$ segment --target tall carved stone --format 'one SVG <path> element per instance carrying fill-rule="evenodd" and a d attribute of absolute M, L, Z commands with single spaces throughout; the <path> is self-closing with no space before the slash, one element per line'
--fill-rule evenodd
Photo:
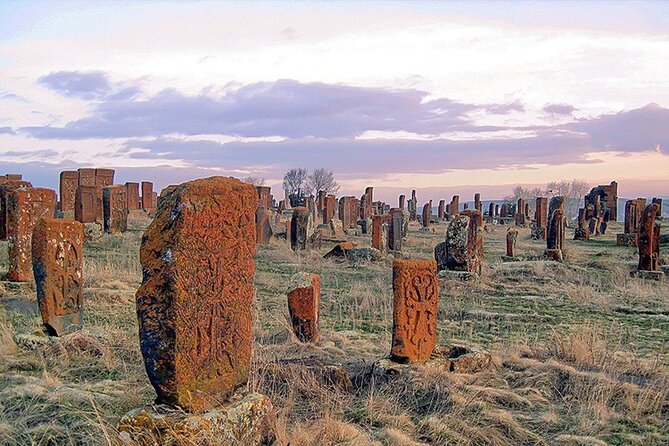
<path fill-rule="evenodd" d="M 296 274 L 291 278 L 290 287 L 288 293 L 288 305 L 289 313 L 294 334 L 302 342 L 317 344 L 320 340 L 319 319 L 320 295 L 320 276 L 313 274 L 301 272 Z"/>
<path fill-rule="evenodd" d="M 108 233 L 118 233 L 127 231 L 128 212 L 127 207 L 127 190 L 125 186 L 120 185 L 108 186 L 103 188 L 103 205 L 104 227 L 104 231 Z"/>
<path fill-rule="evenodd" d="M 439 221 L 442 221 L 445 217 L 445 200 L 440 200 L 438 206 L 438 214 L 437 216 Z"/>
<path fill-rule="evenodd" d="M 294 207 L 291 222 L 290 238 L 291 248 L 294 251 L 306 250 L 308 247 L 309 237 L 308 233 L 309 221 L 311 215 L 306 207 Z"/>
<path fill-rule="evenodd" d="M 329 224 L 331 220 L 335 217 L 336 203 L 336 197 L 333 195 L 327 195 L 325 201 L 323 213 L 323 224 Z"/>
<path fill-rule="evenodd" d="M 271 212 L 259 205 L 255 213 L 256 237 L 256 243 L 259 245 L 269 245 L 271 239 L 273 235 L 273 232 L 270 221 L 270 213 Z"/>
<path fill-rule="evenodd" d="M 574 240 L 589 240 L 590 236 L 590 229 L 587 221 L 586 220 L 586 210 L 580 207 L 578 217 L 578 226 L 575 231 Z"/>
<path fill-rule="evenodd" d="M 44 218 L 39 220 L 34 229 L 32 237 L 32 263 L 37 293 L 37 300 L 44 325 L 51 336 L 58 336 L 81 329 L 83 317 L 83 225 L 77 221 L 48 218 Z"/>
<path fill-rule="evenodd" d="M 660 208 L 658 203 L 650 203 L 644 210 L 641 216 L 639 227 L 638 248 L 639 259 L 638 270 L 643 271 L 660 271 L 659 260 L 660 232 L 660 223 L 657 219 L 659 215 Z"/>
<path fill-rule="evenodd" d="M 97 199 L 97 190 L 95 186 L 86 186 L 80 185 L 77 189 L 75 203 L 75 220 L 84 223 L 89 223 L 96 222 L 98 213 L 97 208 L 98 204 Z"/>
<path fill-rule="evenodd" d="M 60 195 L 59 207 L 60 211 L 72 218 L 74 214 L 75 207 L 76 193 L 79 181 L 78 171 L 64 171 L 60 173 L 59 189 Z"/>
<path fill-rule="evenodd" d="M 405 212 L 399 208 L 393 208 L 390 212 L 391 220 L 389 224 L 388 244 L 390 249 L 396 251 L 402 251 L 402 243 L 404 235 L 405 217 Z"/>
<path fill-rule="evenodd" d="M 437 338 L 437 321 L 439 290 L 436 265 L 433 260 L 393 260 L 393 325 L 391 359 L 396 362 L 407 363 L 424 362 L 429 359 L 435 347 Z"/>
<path fill-rule="evenodd" d="M 514 228 L 508 228 L 506 235 L 506 257 L 515 257 L 515 247 L 517 240 L 518 234 L 518 230 Z"/>
<path fill-rule="evenodd" d="M 9 180 L 5 177 L 3 182 L 0 186 L 0 240 L 7 241 L 7 230 L 8 208 L 8 201 L 11 191 L 24 187 L 33 187 L 30 182 L 18 180 Z"/>
<path fill-rule="evenodd" d="M 495 212 L 495 204 L 496 203 L 492 202 L 489 204 L 488 213 L 488 220 L 491 224 L 492 223 L 494 222 Z"/>
<path fill-rule="evenodd" d="M 547 235 L 548 215 L 548 199 L 545 197 L 536 197 L 535 214 L 535 226 L 532 232 L 532 238 L 539 240 L 545 240 Z"/>
<path fill-rule="evenodd" d="M 474 199 L 475 209 L 482 213 L 483 213 L 482 208 L 481 197 L 480 193 L 475 193 Z"/>
<path fill-rule="evenodd" d="M 95 170 L 95 185 L 103 188 L 109 186 L 113 185 L 114 181 L 114 176 L 115 172 L 113 169 L 97 168 Z"/>
<path fill-rule="evenodd" d="M 254 215 L 258 200 L 255 187 L 232 178 L 212 177 L 183 183 L 170 194 L 143 236 L 140 257 L 143 270 L 143 281 L 136 295 L 141 350 L 149 378 L 157 393 L 157 402 L 181 407 L 188 411 L 206 410 L 222 404 L 248 377 L 253 338 L 252 305 L 254 290 L 253 281 L 255 269 L 255 232 Z"/>
<path fill-rule="evenodd" d="M 483 244 L 483 230 L 484 222 L 481 213 L 473 209 L 464 211 L 450 221 L 447 231 L 445 242 L 438 244 L 434 249 L 435 258 L 439 270 L 467 271 L 473 273 L 480 274 L 484 257 Z"/>
<path fill-rule="evenodd" d="M 135 182 L 126 182 L 125 185 L 126 189 L 127 203 L 127 210 L 140 210 L 140 204 L 139 183 Z"/>
<path fill-rule="evenodd" d="M 404 210 L 405 208 L 405 202 L 406 198 L 405 195 L 400 195 L 399 198 L 399 204 L 398 202 L 399 209 Z"/>
<path fill-rule="evenodd" d="M 96 169 L 92 168 L 80 168 L 78 170 L 79 186 L 92 186 L 92 187 L 96 186 Z"/>
<path fill-rule="evenodd" d="M 267 186 L 256 186 L 257 193 L 258 195 L 259 205 L 266 209 L 270 209 L 272 206 L 272 202 L 271 187 Z"/>
<path fill-rule="evenodd" d="M 141 183 L 141 188 L 142 194 L 141 199 L 142 209 L 148 212 L 152 212 L 155 208 L 153 204 L 153 197 L 152 199 L 153 191 L 153 183 L 145 181 Z"/>
<path fill-rule="evenodd" d="M 545 253 L 546 256 L 549 260 L 562 261 L 564 257 L 564 245 L 566 221 L 564 215 L 564 197 L 553 197 L 550 202 L 549 209 L 550 218 L 548 227 L 547 238 L 547 249 Z"/>
<path fill-rule="evenodd" d="M 448 207 L 449 211 L 449 218 L 451 218 L 459 214 L 459 195 L 454 195 Z"/>
<path fill-rule="evenodd" d="M 383 256 L 388 252 L 389 239 L 389 227 L 391 223 L 391 215 L 384 214 L 386 215 L 375 215 L 372 219 L 372 247 L 380 251 Z"/>
<path fill-rule="evenodd" d="M 7 221 L 7 231 L 9 266 L 7 277 L 10 281 L 23 282 L 28 282 L 34 279 L 32 267 L 32 236 L 34 228 L 38 221 L 43 218 L 54 218 L 56 208 L 56 192 L 50 189 L 42 188 L 19 188 L 10 192 L 8 200 Z"/>
<path fill-rule="evenodd" d="M 424 204 L 422 211 L 422 215 L 421 222 L 423 228 L 425 229 L 429 228 L 431 218 L 432 210 L 429 202 Z"/>
<path fill-rule="evenodd" d="M 516 226 L 520 226 L 522 227 L 526 226 L 526 216 L 525 212 L 526 208 L 525 205 L 525 201 L 523 198 L 519 198 L 517 203 L 516 212 L 514 216 L 515 224 Z"/>

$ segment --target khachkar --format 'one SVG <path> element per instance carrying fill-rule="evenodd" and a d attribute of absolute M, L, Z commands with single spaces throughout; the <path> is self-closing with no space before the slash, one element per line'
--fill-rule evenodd
<path fill-rule="evenodd" d="M 7 232 L 9 267 L 7 277 L 10 281 L 23 282 L 29 282 L 34 279 L 32 267 L 32 236 L 34 228 L 38 221 L 43 218 L 51 218 L 55 217 L 56 201 L 56 192 L 50 189 L 42 188 L 19 188 L 10 192 L 7 205 Z"/>
<path fill-rule="evenodd" d="M 534 224 L 531 231 L 531 238 L 538 240 L 545 240 L 547 235 L 548 217 L 548 199 L 545 197 L 536 197 Z"/>
<path fill-rule="evenodd" d="M 421 220 L 421 226 L 422 224 L 421 230 L 426 231 L 428 231 L 430 228 L 432 212 L 431 206 L 431 202 L 427 202 L 429 203 L 425 203 L 422 209 Z"/>
<path fill-rule="evenodd" d="M 507 230 L 506 237 L 506 258 L 510 259 L 515 258 L 515 249 L 518 236 L 518 230 L 512 227 Z"/>
<path fill-rule="evenodd" d="M 545 256 L 548 260 L 561 261 L 565 258 L 564 249 L 565 235 L 566 219 L 564 215 L 565 203 L 564 197 L 558 196 L 551 199 L 549 207 L 549 220 L 547 234 L 547 248 L 545 251 Z"/>
<path fill-rule="evenodd" d="M 371 219 L 374 213 L 373 208 L 373 187 L 367 187 L 364 194 L 361 196 L 360 203 L 360 218 L 363 220 L 367 220 Z"/>
<path fill-rule="evenodd" d="M 528 216 L 526 214 L 526 210 L 525 201 L 523 198 L 519 198 L 517 202 L 516 211 L 514 217 L 514 222 L 516 226 L 523 227 L 527 225 Z"/>
<path fill-rule="evenodd" d="M 127 202 L 127 188 L 123 185 L 118 185 L 114 186 L 108 186 L 103 188 L 103 203 L 104 231 L 107 233 L 121 233 L 127 230 L 128 215 Z"/>
<path fill-rule="evenodd" d="M 484 258 L 483 245 L 483 232 L 484 222 L 481 213 L 473 209 L 464 211 L 450 221 L 446 234 L 446 240 L 435 247 L 434 252 L 436 262 L 439 271 L 454 271 L 458 274 L 463 273 L 461 278 L 464 279 L 480 275 Z"/>
<path fill-rule="evenodd" d="M 301 272 L 296 274 L 291 278 L 289 290 L 287 294 L 289 314 L 293 331 L 296 336 L 301 342 L 317 344 L 320 340 L 319 321 L 320 293 L 320 275 Z"/>
<path fill-rule="evenodd" d="M 141 352 L 149 379 L 157 394 L 156 406 L 151 405 L 134 410 L 121 419 L 117 429 L 128 432 L 132 441 L 150 440 L 162 444 L 175 436 L 194 444 L 261 444 L 270 433 L 269 422 L 272 418 L 272 407 L 268 398 L 256 393 L 246 394 L 241 388 L 248 378 L 253 340 L 253 318 L 255 231 L 254 216 L 258 201 L 255 187 L 232 178 L 212 177 L 183 183 L 168 196 L 143 236 L 139 259 L 143 268 L 143 282 L 136 294 Z"/>
<path fill-rule="evenodd" d="M 405 363 L 424 362 L 429 359 L 435 348 L 437 337 L 437 322 L 439 287 L 437 276 L 436 262 L 429 260 L 393 260 L 393 322 L 392 343 L 390 359 L 396 362 Z"/>
<path fill-rule="evenodd" d="M 440 200 L 438 206 L 438 214 L 437 212 L 438 221 L 443 221 L 446 215 L 446 207 L 445 200 Z"/>
<path fill-rule="evenodd" d="M 376 215 L 372 217 L 372 248 L 378 249 L 382 256 L 386 255 L 388 251 L 389 245 L 390 226 L 392 225 L 392 215 L 385 214 L 383 215 Z"/>
<path fill-rule="evenodd" d="M 664 275 L 660 268 L 660 232 L 661 222 L 657 219 L 660 215 L 660 204 L 656 202 L 646 206 L 641 215 L 638 230 L 638 253 L 639 259 L 637 271 L 633 271 L 633 275 L 645 278 L 651 278 L 657 280 L 661 280 Z"/>
<path fill-rule="evenodd" d="M 271 226 L 270 219 L 271 216 L 270 211 L 264 208 L 259 204 L 256 210 L 255 214 L 256 236 L 256 241 L 257 245 L 269 245 L 271 239 L 273 235 L 273 231 Z"/>
<path fill-rule="evenodd" d="M 590 229 L 587 221 L 586 220 L 586 209 L 580 207 L 578 215 L 578 222 L 577 220 L 578 225 L 575 231 L 574 236 L 574 240 L 589 240 L 590 236 Z"/>
<path fill-rule="evenodd" d="M 293 251 L 300 251 L 313 248 L 320 249 L 321 243 L 320 233 L 315 230 L 313 218 L 313 214 L 309 211 L 307 207 L 294 207 L 290 222 L 290 246 Z"/>
<path fill-rule="evenodd" d="M 135 182 L 126 182 L 125 184 L 127 200 L 127 209 L 130 211 L 139 210 L 141 209 L 140 202 L 139 183 Z"/>
<path fill-rule="evenodd" d="M 9 180 L 4 176 L 0 178 L 0 240 L 7 241 L 7 229 L 8 207 L 8 201 L 11 191 L 23 187 L 33 187 L 30 182 L 19 180 Z"/>
<path fill-rule="evenodd" d="M 395 251 L 401 251 L 404 237 L 405 235 L 405 226 L 407 218 L 403 209 L 399 208 L 393 208 L 390 212 L 390 217 L 391 219 L 389 223 L 388 234 L 388 249 Z"/>
<path fill-rule="evenodd" d="M 59 209 L 65 218 L 74 219 L 76 194 L 79 181 L 79 175 L 77 171 L 64 171 L 60 173 L 59 188 L 60 194 Z"/>
<path fill-rule="evenodd" d="M 586 197 L 585 208 L 587 209 L 588 205 L 595 205 L 598 197 L 603 214 L 601 219 L 605 222 L 612 221 L 617 221 L 618 205 L 618 186 L 617 182 L 613 181 L 608 185 L 600 185 L 591 189 L 589 193 Z"/>
<path fill-rule="evenodd" d="M 481 197 L 480 193 L 475 193 L 474 198 L 474 208 L 480 212 L 483 213 L 482 206 Z"/>
<path fill-rule="evenodd" d="M 616 240 L 617 246 L 625 246 L 636 247 L 637 245 L 639 226 L 641 215 L 646 206 L 646 199 L 640 198 L 633 200 L 628 200 L 625 205 L 624 216 L 624 233 L 620 234 L 617 234 Z"/>
<path fill-rule="evenodd" d="M 82 292 L 83 280 L 83 225 L 78 221 L 48 218 L 42 218 L 35 226 L 32 237 L 32 264 L 36 286 L 38 304 L 44 325 L 49 335 L 58 336 L 80 329 L 83 318 L 83 296 Z"/>
<path fill-rule="evenodd" d="M 448 217 L 449 219 L 459 214 L 459 195 L 454 195 L 451 201 L 448 206 Z"/>

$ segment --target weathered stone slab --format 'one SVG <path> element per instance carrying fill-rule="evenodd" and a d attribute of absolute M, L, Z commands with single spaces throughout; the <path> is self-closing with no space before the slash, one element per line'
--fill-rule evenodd
<path fill-rule="evenodd" d="M 51 218 L 55 217 L 56 201 L 56 192 L 50 189 L 42 188 L 20 188 L 10 192 L 8 200 L 7 219 L 7 231 L 9 266 L 7 278 L 12 281 L 22 282 L 33 281 L 32 258 L 32 240 L 33 230 L 38 221 L 43 218 Z"/>
<path fill-rule="evenodd" d="M 273 235 L 273 232 L 270 221 L 270 211 L 266 210 L 266 209 L 259 206 L 256 210 L 255 216 L 256 232 L 256 243 L 260 245 L 268 246 Z"/>
<path fill-rule="evenodd" d="M 255 230 L 254 217 L 258 196 L 253 186 L 232 178 L 213 177 L 184 183 L 171 193 L 144 234 L 139 257 L 143 268 L 143 282 L 136 294 L 141 350 L 149 378 L 157 393 L 157 402 L 181 407 L 189 411 L 207 410 L 223 404 L 236 388 L 247 381 L 253 340 L 252 323 L 253 280 L 255 269 Z"/>
<path fill-rule="evenodd" d="M 391 215 L 374 215 L 372 221 L 372 247 L 379 250 L 382 255 L 386 255 L 388 250 L 389 226 L 391 223 Z"/>
<path fill-rule="evenodd" d="M 287 295 L 288 299 L 288 309 L 294 334 L 302 342 L 318 344 L 320 337 L 319 323 L 320 291 L 320 275 L 301 272 L 294 275 L 291 279 Z"/>
<path fill-rule="evenodd" d="M 76 192 L 79 182 L 79 175 L 77 171 L 64 171 L 60 173 L 59 189 L 60 195 L 59 208 L 61 212 L 68 212 L 73 213 L 75 209 Z"/>
<path fill-rule="evenodd" d="M 139 183 L 135 182 L 126 182 L 125 185 L 126 189 L 127 203 L 127 210 L 137 210 L 141 209 L 140 202 Z"/>
<path fill-rule="evenodd" d="M 439 290 L 436 264 L 434 260 L 393 260 L 393 322 L 392 345 L 390 357 L 393 361 L 403 363 L 423 362 L 428 360 L 434 349 L 437 337 L 437 321 Z"/>
<path fill-rule="evenodd" d="M 16 180 L 18 181 L 6 181 L 0 184 L 0 240 L 7 241 L 7 217 L 8 207 L 7 205 L 10 192 L 21 187 L 32 187 L 31 182 L 22 181 Z"/>
<path fill-rule="evenodd" d="M 83 319 L 83 227 L 81 223 L 76 221 L 48 218 L 43 218 L 37 224 L 33 232 L 32 243 L 32 262 L 37 294 L 37 300 L 44 325 L 51 336 L 59 336 L 80 329 Z"/>
<path fill-rule="evenodd" d="M 75 204 L 75 220 L 76 220 L 82 223 L 92 223 L 98 221 L 98 212 L 97 208 L 98 204 L 97 197 L 97 188 L 94 186 L 87 186 L 81 185 L 77 188 Z"/>
<path fill-rule="evenodd" d="M 148 212 L 154 211 L 156 206 L 154 206 L 153 199 L 153 183 L 151 182 L 143 181 L 141 184 L 141 190 L 142 194 L 141 199 L 141 203 L 142 209 Z"/>
<path fill-rule="evenodd" d="M 103 203 L 104 231 L 107 233 L 119 233 L 127 231 L 128 221 L 127 198 L 127 190 L 124 185 L 111 186 L 104 187 L 103 192 Z"/>

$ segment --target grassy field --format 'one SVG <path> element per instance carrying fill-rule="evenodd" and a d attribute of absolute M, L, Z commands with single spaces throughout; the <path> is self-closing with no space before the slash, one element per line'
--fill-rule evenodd
<path fill-rule="evenodd" d="M 669 281 L 658 283 L 628 277 L 636 258 L 635 248 L 615 247 L 615 234 L 622 231 L 621 224 L 611 224 L 607 235 L 585 242 L 568 240 L 566 263 L 528 262 L 502 263 L 506 227 L 490 226 L 485 233 L 486 260 L 481 280 L 474 282 L 442 281 L 440 292 L 439 337 L 442 343 L 455 341 L 486 349 L 494 355 L 494 369 L 476 374 L 453 374 L 417 366 L 415 372 L 387 383 L 374 381 L 369 372 L 373 362 L 389 353 L 392 322 L 391 266 L 387 261 L 356 266 L 322 259 L 323 251 L 296 255 L 279 239 L 257 251 L 254 364 L 248 387 L 270 396 L 277 411 L 278 445 L 669 445 Z M 138 345 L 134 293 L 140 283 L 139 244 L 147 220 L 132 220 L 129 232 L 88 243 L 85 248 L 85 328 L 77 334 L 58 339 L 45 338 L 36 312 L 34 292 L 0 288 L 0 445 L 120 444 L 114 425 L 125 412 L 152 401 L 155 395 L 145 373 Z M 299 271 L 318 273 L 322 278 L 321 345 L 300 345 L 288 330 L 286 290 L 290 276 Z M 446 224 L 438 224 L 430 234 L 411 226 L 405 255 L 415 258 L 432 258 L 432 248 L 444 238 Z M 286 360 L 310 358 L 345 368 L 352 379 L 352 389 L 336 385 L 304 367 Z M 530 240 L 529 229 L 519 229 L 518 255 L 541 254 L 544 242 Z M 0 245 L 0 270 L 7 267 L 6 242 Z M 362 246 L 370 245 L 370 237 L 351 237 Z M 667 247 L 661 247 L 667 264 Z"/>

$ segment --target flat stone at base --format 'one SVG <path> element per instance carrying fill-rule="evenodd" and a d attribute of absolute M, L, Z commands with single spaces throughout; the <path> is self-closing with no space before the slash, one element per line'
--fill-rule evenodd
<path fill-rule="evenodd" d="M 643 279 L 648 280 L 662 281 L 664 278 L 665 272 L 661 271 L 653 271 L 639 270 L 635 270 L 630 273 L 632 277 L 635 277 Z"/>
<path fill-rule="evenodd" d="M 488 369 L 492 367 L 492 356 L 488 352 L 474 348 L 457 345 L 449 345 L 447 346 L 437 347 L 427 362 L 410 364 L 403 364 L 392 361 L 388 357 L 378 360 L 373 364 L 372 373 L 376 378 L 385 379 L 405 375 L 410 373 L 418 367 L 438 368 L 438 369 L 454 373 L 466 373 L 470 374 L 479 372 Z"/>
<path fill-rule="evenodd" d="M 223 406 L 201 413 L 188 413 L 163 405 L 152 405 L 135 409 L 124 416 L 118 423 L 119 439 L 128 444 L 153 445 L 201 444 L 225 446 L 242 445 L 259 445 L 270 444 L 274 439 L 274 424 L 275 414 L 270 399 L 260 393 L 249 393 Z"/>
<path fill-rule="evenodd" d="M 23 315 L 32 316 L 39 316 L 39 309 L 37 303 L 34 301 L 28 301 L 18 298 L 4 297 L 0 299 L 0 304 L 8 311 L 12 311 Z"/>
<path fill-rule="evenodd" d="M 441 278 L 452 280 L 467 281 L 471 281 L 479 279 L 478 274 L 466 271 L 443 270 L 438 272 L 438 277 Z"/>
<path fill-rule="evenodd" d="M 2 280 L 0 283 L 0 296 L 6 296 L 27 295 L 34 296 L 35 290 L 36 290 L 34 282 L 18 282 L 6 280 Z"/>
<path fill-rule="evenodd" d="M 546 249 L 545 252 L 545 259 L 552 261 L 561 262 L 564 260 L 562 251 L 558 249 Z"/>
<path fill-rule="evenodd" d="M 502 262 L 516 262 L 525 261 L 526 259 L 522 257 L 512 256 L 514 257 L 503 255 L 501 257 Z"/>
<path fill-rule="evenodd" d="M 96 240 L 102 237 L 102 224 L 95 222 L 90 223 L 83 223 L 84 236 L 84 240 L 89 241 Z"/>

